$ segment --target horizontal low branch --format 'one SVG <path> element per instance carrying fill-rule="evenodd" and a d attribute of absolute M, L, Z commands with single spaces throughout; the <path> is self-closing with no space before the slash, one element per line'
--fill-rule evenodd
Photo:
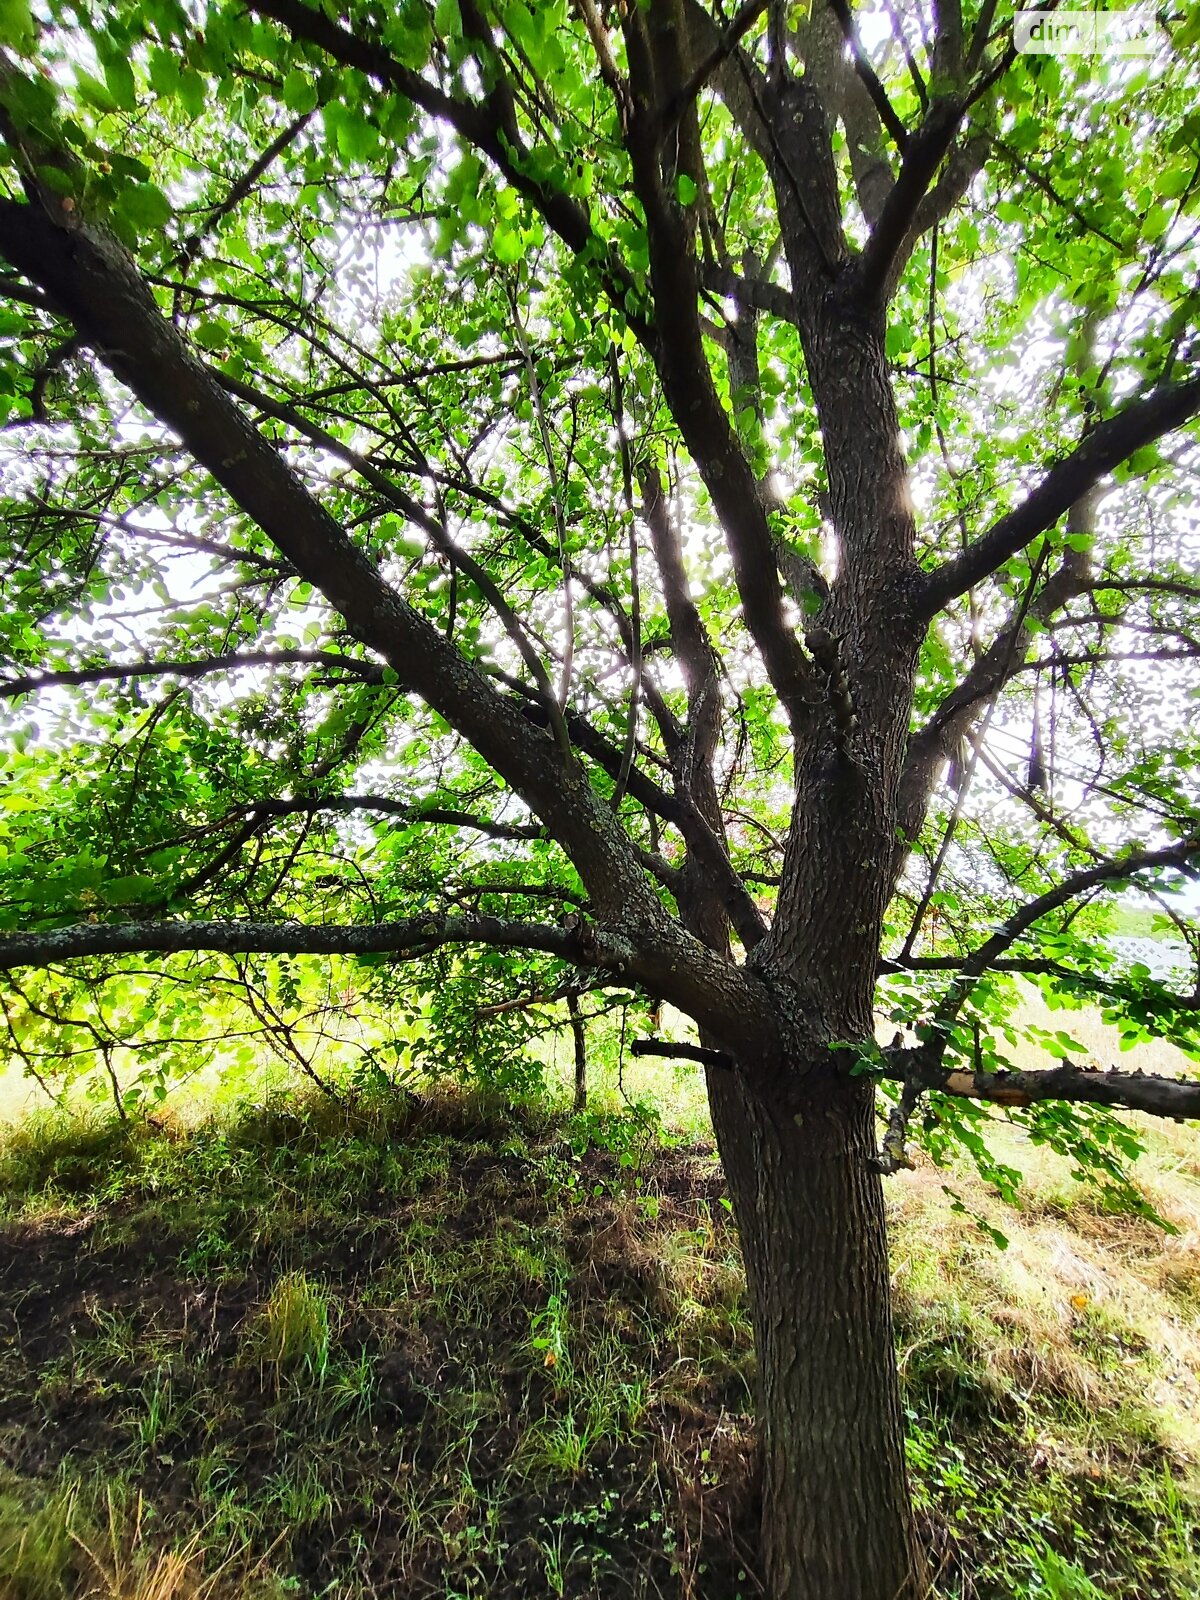
<path fill-rule="evenodd" d="M 760 278 L 744 276 L 716 263 L 705 263 L 703 270 L 702 281 L 705 289 L 711 293 L 733 299 L 740 307 L 764 312 L 775 318 L 796 325 L 799 310 L 790 291 L 782 286 Z"/>
<path fill-rule="evenodd" d="M 1119 968 L 1114 974 L 1083 970 L 1049 958 L 1031 957 L 1002 957 L 990 962 L 989 971 L 1055 978 L 1076 992 L 1083 990 L 1091 995 L 1119 1002 L 1145 998 L 1146 991 L 1131 979 L 1123 979 Z M 880 977 L 901 972 L 930 972 L 959 973 L 969 958 L 969 953 L 956 956 L 934 956 L 882 959 L 876 971 Z M 1178 1013 L 1194 1013 L 1200 1010 L 1200 999 L 1193 993 L 1181 993 L 1155 982 L 1152 996 L 1157 1008 Z"/>
<path fill-rule="evenodd" d="M 561 927 L 533 924 L 488 916 L 454 917 L 432 913 L 388 923 L 362 925 L 235 922 L 142 921 L 113 924 L 85 924 L 36 932 L 0 935 L 0 970 L 45 966 L 79 958 L 157 953 L 206 952 L 222 954 L 367 955 L 418 956 L 447 945 L 479 943 L 494 947 L 542 951 L 579 965 L 624 972 L 633 958 L 632 948 L 626 941 L 580 921 Z"/>
<path fill-rule="evenodd" d="M 1066 1063 L 1051 1069 L 1028 1071 L 969 1072 L 930 1066 L 923 1048 L 887 1052 L 881 1076 L 956 1096 L 1013 1108 L 1047 1100 L 1100 1105 L 1178 1119 L 1200 1119 L 1200 1079 L 1171 1078 L 1139 1072 L 1096 1071 Z M 710 1067 L 728 1070 L 735 1068 L 735 1058 L 725 1052 L 687 1043 L 637 1039 L 630 1048 L 634 1056 L 689 1060 Z"/>
<path fill-rule="evenodd" d="M 1096 1105 L 1174 1118 L 1200 1119 L 1200 1079 L 1171 1078 L 1138 1072 L 1096 1071 L 1066 1063 L 1047 1070 L 979 1072 L 952 1070 L 919 1075 L 924 1086 L 959 1097 L 975 1099 L 1004 1106 L 1018 1107 L 1049 1100 Z M 884 1075 L 901 1078 L 907 1075 L 899 1066 Z"/>
<path fill-rule="evenodd" d="M 545 838 L 545 828 L 539 823 L 504 823 L 454 807 L 403 801 L 393 797 L 351 794 L 265 799 L 241 803 L 224 814 L 214 826 L 226 823 L 234 816 L 246 816 L 266 820 L 298 815 L 314 815 L 319 812 L 348 815 L 360 812 L 373 812 L 398 818 L 405 825 L 440 825 L 470 829 L 494 838 L 513 841 Z"/>
<path fill-rule="evenodd" d="M 734 1058 L 723 1051 L 693 1044 L 644 1039 L 633 1041 L 630 1053 L 636 1057 L 656 1057 L 670 1059 L 688 1060 L 707 1066 L 730 1070 L 734 1067 Z"/>
<path fill-rule="evenodd" d="M 1106 884 L 1126 881 L 1144 872 L 1165 869 L 1186 869 L 1200 853 L 1200 835 L 1158 850 L 1135 850 L 1071 874 L 1045 893 L 1022 905 L 982 944 L 968 956 L 939 1006 L 934 1019 L 944 1043 L 956 1019 L 981 976 L 995 965 L 997 960 L 1042 918 L 1074 899 Z"/>

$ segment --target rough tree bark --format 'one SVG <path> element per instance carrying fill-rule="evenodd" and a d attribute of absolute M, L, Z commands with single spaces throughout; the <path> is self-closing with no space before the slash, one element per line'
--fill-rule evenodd
<path fill-rule="evenodd" d="M 762 1559 L 773 1600 L 822 1600 L 853 1596 L 868 1600 L 919 1600 L 926 1592 L 924 1565 L 910 1510 L 890 1305 L 890 1284 L 881 1177 L 871 1164 L 875 1149 L 872 1088 L 815 1065 L 804 1073 L 809 1092 L 792 1100 L 789 1115 L 778 1116 L 762 1097 L 748 1091 L 743 1074 L 710 1067 L 710 1101 L 717 1138 L 742 1242 L 757 1351 L 763 1470 Z"/>

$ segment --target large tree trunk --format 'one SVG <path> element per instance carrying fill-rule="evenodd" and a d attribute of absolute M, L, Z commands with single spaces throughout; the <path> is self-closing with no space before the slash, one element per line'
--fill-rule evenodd
<path fill-rule="evenodd" d="M 861 1082 L 814 1068 L 812 1095 L 798 1117 L 777 1117 L 738 1072 L 711 1069 L 709 1087 L 714 1125 L 742 1241 L 757 1348 L 764 1476 L 762 1559 L 770 1600 L 922 1600 L 928 1591 L 909 1498 L 891 1318 L 889 1271 L 881 1179 L 870 1163 L 875 1150 L 871 1088 Z"/>

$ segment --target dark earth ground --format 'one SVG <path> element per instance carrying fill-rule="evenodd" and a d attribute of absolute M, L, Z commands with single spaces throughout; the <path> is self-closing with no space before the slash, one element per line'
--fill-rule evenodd
<path fill-rule="evenodd" d="M 467 1098 L 353 1113 L 318 1105 L 261 1110 L 192 1130 L 52 1123 L 10 1142 L 0 1164 L 9 1202 L 0 1262 L 0 1594 L 23 1600 L 102 1594 L 122 1600 L 173 1600 L 174 1595 L 479 1596 L 507 1600 L 543 1595 L 748 1600 L 756 1594 L 751 1347 L 735 1240 L 710 1150 L 658 1147 L 635 1119 L 498 1113 Z M 1146 1485 L 1172 1479 L 1170 1451 L 1152 1437 L 1115 1431 L 1104 1461 L 1069 1469 L 1036 1453 L 1047 1417 L 1062 1433 L 1068 1396 L 1007 1388 L 973 1358 L 969 1326 L 930 1344 L 921 1305 L 899 1294 L 899 1342 L 925 1351 L 904 1365 L 918 1502 L 944 1596 L 1107 1595 L 1152 1600 L 1188 1593 L 1163 1528 L 1172 1511 Z M 171 1594 L 143 1591 L 152 1552 L 185 1543 L 188 1570 Z M 1045 1570 L 1059 1557 L 1091 1572 L 1099 1588 L 1051 1588 Z M 31 1578 L 30 1547 L 39 1538 L 48 1551 Z"/>

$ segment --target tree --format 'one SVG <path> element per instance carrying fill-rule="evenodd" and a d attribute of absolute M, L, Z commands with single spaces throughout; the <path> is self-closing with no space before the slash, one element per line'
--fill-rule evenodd
<path fill-rule="evenodd" d="M 1104 936 L 1112 892 L 1134 883 L 1164 897 L 1200 852 L 1194 724 L 1197 526 L 1186 497 L 1199 411 L 1196 24 L 1147 57 L 1018 55 L 1006 9 L 951 0 L 893 8 L 656 0 L 422 0 L 317 8 L 298 0 L 141 0 L 70 8 L 53 1 L 6 28 L 0 82 L 4 159 L 5 651 L 13 749 L 6 763 L 5 969 L 14 1050 L 65 1031 L 89 1051 L 174 1049 L 234 957 L 258 1004 L 288 1007 L 302 954 L 386 983 L 441 952 L 471 950 L 499 994 L 632 991 L 693 1018 L 746 1264 L 757 1341 L 764 1470 L 763 1564 L 773 1600 L 901 1600 L 927 1592 L 907 1494 L 889 1296 L 881 1173 L 900 1164 L 917 1107 L 936 1153 L 956 1134 L 1002 1184 L 980 1134 L 996 1105 L 1115 1185 L 1133 1139 L 1112 1108 L 1200 1115 L 1197 1084 L 1088 1068 L 1066 1033 L 1046 1039 L 1060 1065 L 1014 1075 L 1004 1054 L 1015 973 L 1040 981 L 1060 1004 L 1093 997 L 1125 1028 L 1195 1045 L 1196 992 L 1118 958 Z M 1165 912 L 1196 956 L 1193 926 L 1168 897 Z M 902 1024 L 891 1046 L 874 1043 L 880 1010 Z M 876 1104 L 892 1105 L 879 1152 Z"/>

